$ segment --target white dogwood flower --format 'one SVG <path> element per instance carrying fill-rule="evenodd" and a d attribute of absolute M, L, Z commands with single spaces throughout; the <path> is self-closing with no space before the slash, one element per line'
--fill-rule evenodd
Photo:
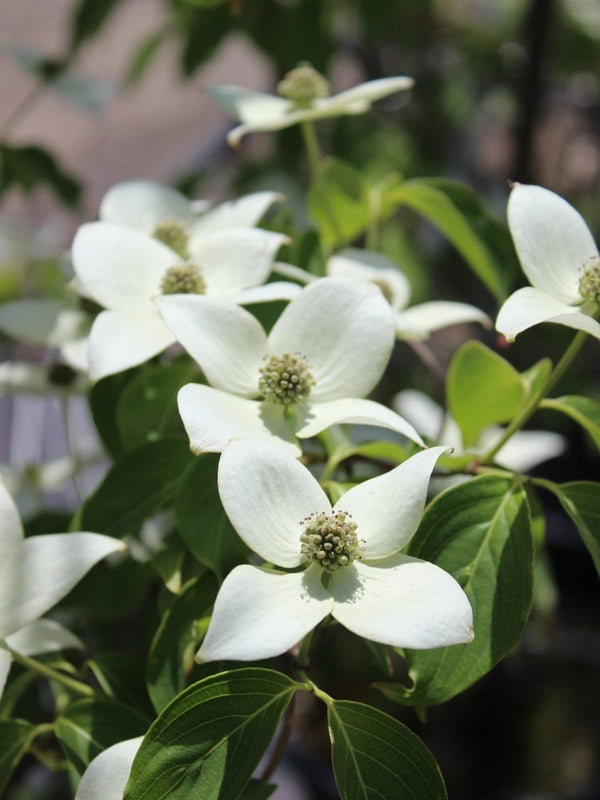
<path fill-rule="evenodd" d="M 223 659 L 254 660 L 279 655 L 294 645 L 330 614 L 352 633 L 391 646 L 425 649 L 472 641 L 472 611 L 467 597 L 455 579 L 436 565 L 399 553 L 417 530 L 424 508 L 429 479 L 437 458 L 447 449 L 439 446 L 419 453 L 391 471 L 351 488 L 333 507 L 315 478 L 300 462 L 266 442 L 245 439 L 232 441 L 220 457 L 218 476 L 219 492 L 227 515 L 243 541 L 265 561 L 292 572 L 246 565 L 237 566 L 226 578 L 219 591 L 206 637 L 196 657 L 201 662 Z"/>
<path fill-rule="evenodd" d="M 410 285 L 408 280 L 391 259 L 380 253 L 351 248 L 345 248 L 329 258 L 326 267 L 327 275 L 368 281 L 378 285 L 394 311 L 396 334 L 397 338 L 403 340 L 423 340 L 429 338 L 432 332 L 456 324 L 468 322 L 478 322 L 487 327 L 491 326 L 491 321 L 485 313 L 476 307 L 465 303 L 445 301 L 433 301 L 407 307 L 410 299 Z"/>
<path fill-rule="evenodd" d="M 80 226 L 73 243 L 72 254 L 78 290 L 105 308 L 94 321 L 89 338 L 89 369 L 91 379 L 98 379 L 144 362 L 176 341 L 162 320 L 154 299 L 161 294 L 196 293 L 243 302 L 288 298 L 299 290 L 295 285 L 280 283 L 259 287 L 268 277 L 275 254 L 287 238 L 283 235 L 251 227 L 276 197 L 273 193 L 261 193 L 221 206 L 198 217 L 189 201 L 172 189 L 147 182 L 132 182 L 119 185 L 108 193 L 101 206 L 101 220 Z"/>
<path fill-rule="evenodd" d="M 21 521 L 15 505 L 4 485 L 0 482 L 0 648 L 8 646 L 24 654 L 36 653 L 73 645 L 78 641 L 61 627 L 39 618 L 65 596 L 93 565 L 108 555 L 124 549 L 122 541 L 99 534 L 83 532 L 24 537 Z M 0 683 L 4 682 L 10 661 L 7 649 L 0 649 Z"/>
<path fill-rule="evenodd" d="M 587 225 L 578 212 L 566 201 L 551 191 L 538 186 L 516 184 L 512 189 L 508 204 L 508 223 L 521 264 L 531 286 L 519 289 L 508 298 L 500 309 L 496 323 L 496 329 L 512 342 L 520 332 L 542 322 L 553 322 L 584 331 L 600 340 L 600 324 L 595 319 L 600 313 L 600 254 Z"/>
<path fill-rule="evenodd" d="M 427 395 L 415 390 L 404 390 L 396 395 L 393 400 L 393 407 L 404 417 L 424 436 L 433 441 L 439 441 L 452 448 L 455 457 L 467 451 L 475 455 L 484 453 L 499 440 L 503 432 L 503 428 L 493 425 L 482 431 L 475 445 L 465 451 L 462 441 L 462 434 L 455 420 Z M 566 441 L 564 437 L 554 432 L 537 430 L 520 430 L 515 433 L 494 457 L 494 461 L 507 469 L 519 472 L 527 472 L 538 464 L 561 455 L 566 449 Z M 447 476 L 453 480 L 459 476 Z"/>
<path fill-rule="evenodd" d="M 278 86 L 279 96 L 250 90 L 236 85 L 224 85 L 210 88 L 211 95 L 231 115 L 243 123 L 230 131 L 227 137 L 230 146 L 237 146 L 244 135 L 252 132 L 280 130 L 299 123 L 343 115 L 365 113 L 375 101 L 400 91 L 409 90 L 414 84 L 413 78 L 403 76 L 387 77 L 362 83 L 330 97 L 327 81 L 309 65 L 304 64 L 288 73 Z"/>
<path fill-rule="evenodd" d="M 164 319 L 180 342 L 201 367 L 210 385 L 186 384 L 178 394 L 179 410 L 190 439 L 192 450 L 220 452 L 232 437 L 263 436 L 279 441 L 295 454 L 300 453 L 295 436 L 310 437 L 336 423 L 345 422 L 386 427 L 423 444 L 415 430 L 390 409 L 364 398 L 380 379 L 389 359 L 394 340 L 392 311 L 379 290 L 367 283 L 335 278 L 326 278 L 314 282 L 303 289 L 286 307 L 268 335 L 253 315 L 238 306 L 205 296 L 181 295 L 159 298 L 158 303 Z"/>

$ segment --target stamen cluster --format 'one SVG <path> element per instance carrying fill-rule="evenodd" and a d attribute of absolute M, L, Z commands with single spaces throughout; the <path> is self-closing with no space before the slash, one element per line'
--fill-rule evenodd
<path fill-rule="evenodd" d="M 188 263 L 170 267 L 163 276 L 160 287 L 162 294 L 168 295 L 173 294 L 204 294 L 206 286 L 199 269 L 194 264 Z"/>
<path fill-rule="evenodd" d="M 271 356 L 265 365 L 260 368 L 259 391 L 264 399 L 270 401 L 288 405 L 305 400 L 310 393 L 311 388 L 315 383 L 306 359 L 299 355 L 285 353 L 283 356 Z"/>
<path fill-rule="evenodd" d="M 165 244 L 169 247 L 182 258 L 186 258 L 188 254 L 188 235 L 184 227 L 176 222 L 164 222 L 157 225 L 153 232 L 153 237 Z"/>
<path fill-rule="evenodd" d="M 301 545 L 301 554 L 305 560 L 317 562 L 326 572 L 333 572 L 340 567 L 349 565 L 356 559 L 361 559 L 361 550 L 356 532 L 357 526 L 351 519 L 348 512 L 338 511 L 331 514 L 320 513 L 311 515 L 300 523 L 306 526 L 300 537 Z"/>
<path fill-rule="evenodd" d="M 600 262 L 597 261 L 585 269 L 579 281 L 579 291 L 582 297 L 595 303 L 600 306 Z"/>
<path fill-rule="evenodd" d="M 329 82 L 308 63 L 303 63 L 286 74 L 277 87 L 279 95 L 292 101 L 296 106 L 305 108 L 310 106 L 313 100 L 320 97 L 327 97 L 329 93 Z"/>

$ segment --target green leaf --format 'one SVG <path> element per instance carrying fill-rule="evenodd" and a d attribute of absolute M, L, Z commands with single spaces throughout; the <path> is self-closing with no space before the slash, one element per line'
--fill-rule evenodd
<path fill-rule="evenodd" d="M 551 491 L 556 495 L 564 509 L 574 522 L 583 541 L 592 556 L 596 569 L 600 575 L 600 483 L 588 481 L 577 481 L 559 485 L 546 481 L 540 481 L 540 484 Z"/>
<path fill-rule="evenodd" d="M 396 684 L 378 684 L 377 688 L 396 701 L 417 706 L 426 706 L 444 702 L 465 689 L 486 673 L 509 652 L 518 640 L 528 617 L 533 595 L 533 546 L 526 495 L 522 486 L 498 476 L 482 476 L 441 493 L 427 508 L 420 527 L 408 549 L 409 555 L 435 563 L 456 578 L 468 596 L 473 609 L 475 637 L 473 643 L 423 651 L 405 650 L 405 655 L 413 685 L 409 688 Z"/>
<path fill-rule="evenodd" d="M 328 720 L 332 745 L 332 762 L 337 786 L 342 800 L 444 800 L 447 796 L 440 770 L 433 757 L 421 740 L 405 726 L 389 715 L 361 703 L 348 701 L 334 701 L 328 704 Z"/>
<path fill-rule="evenodd" d="M 524 380 L 527 386 L 529 396 L 534 395 L 537 391 L 541 389 L 543 385 L 546 381 L 552 369 L 552 363 L 550 359 L 544 358 L 539 361 L 521 374 L 522 379 Z"/>
<path fill-rule="evenodd" d="M 55 733 L 69 759 L 80 774 L 83 772 L 92 759 L 109 746 L 121 741 L 143 735 L 148 727 L 148 720 L 136 711 L 122 704 L 99 698 L 86 698 L 72 702 L 56 721 Z"/>
<path fill-rule="evenodd" d="M 572 418 L 589 433 L 595 443 L 596 447 L 600 448 L 600 403 L 589 398 L 577 396 L 564 396 L 557 398 L 545 399 L 540 403 L 541 407 L 556 410 Z"/>
<path fill-rule="evenodd" d="M 474 445 L 482 431 L 490 425 L 511 420 L 521 407 L 527 395 L 527 386 L 521 375 L 503 358 L 479 342 L 471 341 L 466 343 L 455 353 L 448 372 L 447 391 L 449 409 L 461 430 L 465 448 Z"/>
<path fill-rule="evenodd" d="M 183 47 L 180 59 L 181 70 L 184 76 L 189 76 L 198 68 L 210 58 L 226 35 L 231 33 L 233 27 L 228 4 L 222 3 L 214 7 L 193 8 L 192 4 L 178 1 L 172 2 L 175 21 L 183 41 Z"/>
<path fill-rule="evenodd" d="M 19 720 L 0 720 L 0 794 L 4 791 L 12 773 L 27 751 L 34 735 L 35 727 L 29 723 Z"/>
<path fill-rule="evenodd" d="M 174 499 L 180 483 L 182 474 L 193 458 L 186 441 L 179 439 L 162 439 L 156 442 L 145 444 L 126 453 L 110 470 L 100 485 L 82 506 L 78 522 L 83 530 L 100 531 L 106 535 L 121 536 L 136 532 L 147 518 L 155 514 Z"/>
<path fill-rule="evenodd" d="M 73 56 L 84 41 L 96 35 L 107 20 L 110 15 L 122 0 L 80 0 L 71 17 L 70 51 Z"/>
<path fill-rule="evenodd" d="M 168 366 L 159 366 L 147 368 L 135 376 L 124 388 L 119 396 L 116 411 L 116 421 L 120 439 L 127 450 L 148 442 L 156 441 L 167 436 L 179 436 L 187 438 L 177 407 L 177 391 L 197 375 L 197 368 L 186 364 L 173 364 Z"/>
<path fill-rule="evenodd" d="M 158 713 L 178 694 L 185 689 L 190 674 L 194 664 L 193 658 L 198 647 L 204 631 L 199 629 L 197 622 L 210 611 L 217 591 L 217 583 L 213 575 L 207 574 L 188 583 L 182 590 L 163 617 L 152 643 L 147 665 L 147 686 L 154 707 Z"/>
<path fill-rule="evenodd" d="M 134 52 L 126 72 L 125 83 L 128 87 L 138 82 L 144 75 L 147 71 L 150 65 L 158 53 L 161 45 L 166 41 L 167 35 L 167 30 L 162 28 L 144 39 Z"/>
<path fill-rule="evenodd" d="M 468 187 L 455 181 L 441 178 L 417 178 L 405 182 L 391 193 L 398 204 L 406 205 L 426 218 L 440 230 L 457 249 L 486 287 L 501 301 L 507 296 L 510 276 L 516 272 L 516 259 L 508 231 L 489 211 L 475 192 Z"/>
<path fill-rule="evenodd" d="M 272 738 L 282 715 L 296 691 L 304 686 L 275 671 L 257 668 L 243 668 L 209 677 L 191 686 L 172 701 L 163 711 L 147 733 L 134 761 L 123 800 L 158 800 L 167 796 L 172 800 L 188 800 L 193 797 L 236 799 L 243 791 Z"/>
<path fill-rule="evenodd" d="M 119 397 L 121 393 L 135 374 L 133 370 L 124 372 L 109 376 L 92 385 L 89 397 L 90 408 L 95 426 L 108 453 L 114 459 L 118 458 L 124 450 L 120 432 L 117 423 L 117 409 Z"/>
<path fill-rule="evenodd" d="M 94 675 L 103 692 L 112 699 L 133 708 L 147 716 L 149 725 L 152 718 L 152 707 L 148 693 L 144 684 L 140 677 L 144 673 L 145 663 L 140 659 L 127 653 L 113 652 L 103 652 L 87 662 L 87 666 Z"/>
<path fill-rule="evenodd" d="M 265 783 L 256 779 L 252 779 L 242 792 L 240 796 L 241 800 L 268 800 L 277 789 L 276 785 Z"/>
<path fill-rule="evenodd" d="M 328 158 L 321 162 L 308 192 L 308 210 L 310 218 L 318 227 L 325 245 L 332 250 L 352 241 L 368 227 L 370 215 L 368 187 L 360 171 L 345 162 L 332 158 Z"/>
<path fill-rule="evenodd" d="M 0 198 L 9 189 L 17 187 L 28 194 L 40 186 L 48 186 L 61 201 L 67 206 L 74 207 L 78 204 L 81 192 L 81 184 L 75 177 L 64 171 L 51 153 L 47 150 L 35 145 L 16 146 L 5 143 L 0 143 Z"/>
<path fill-rule="evenodd" d="M 175 506 L 176 518 L 179 532 L 194 557 L 221 577 L 231 570 L 234 566 L 247 560 L 247 548 L 238 536 L 225 513 L 218 492 L 216 478 L 217 474 L 218 454 L 206 453 L 196 458 L 183 475 Z"/>

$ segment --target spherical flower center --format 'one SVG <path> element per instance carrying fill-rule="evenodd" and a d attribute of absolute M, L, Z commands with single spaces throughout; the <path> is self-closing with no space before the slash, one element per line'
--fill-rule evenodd
<path fill-rule="evenodd" d="M 348 512 L 338 511 L 330 514 L 323 513 L 313 514 L 303 520 L 300 524 L 304 526 L 304 530 L 300 537 L 301 545 L 301 553 L 304 560 L 317 562 L 327 572 L 333 572 L 340 567 L 349 565 L 356 559 L 363 557 L 356 532 L 357 526 L 352 520 Z"/>
<path fill-rule="evenodd" d="M 182 258 L 186 258 L 188 254 L 188 235 L 186 230 L 180 223 L 173 221 L 167 221 L 158 224 L 154 230 L 152 236 L 168 246 Z"/>
<path fill-rule="evenodd" d="M 184 263 L 168 268 L 162 279 L 160 287 L 162 294 L 204 294 L 206 287 L 198 266 L 191 263 Z"/>
<path fill-rule="evenodd" d="M 305 108 L 311 106 L 313 100 L 320 97 L 325 97 L 329 95 L 329 82 L 308 63 L 301 63 L 300 65 L 286 74 L 277 87 L 279 95 L 291 101 L 298 107 Z"/>
<path fill-rule="evenodd" d="M 311 388 L 315 382 L 306 359 L 299 355 L 285 353 L 281 356 L 271 356 L 266 362 L 265 366 L 260 368 L 259 391 L 264 399 L 286 405 L 290 405 L 305 400 L 310 393 Z"/>
<path fill-rule="evenodd" d="M 600 260 L 585 268 L 579 282 L 579 292 L 585 300 L 591 301 L 600 307 Z"/>

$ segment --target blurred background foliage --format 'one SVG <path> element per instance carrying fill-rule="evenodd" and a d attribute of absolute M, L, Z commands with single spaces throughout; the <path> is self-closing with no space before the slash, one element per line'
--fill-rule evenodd
<path fill-rule="evenodd" d="M 179 82 L 191 84 L 200 103 L 200 83 L 233 37 L 244 45 L 229 56 L 235 81 L 245 86 L 247 60 L 259 59 L 261 68 L 251 88 L 273 91 L 279 77 L 305 59 L 331 79 L 334 90 L 388 75 L 411 75 L 416 81 L 414 91 L 381 101 L 369 114 L 317 123 L 323 149 L 351 163 L 373 182 L 393 171 L 404 179 L 432 176 L 456 179 L 476 190 L 499 220 L 503 220 L 509 180 L 538 183 L 563 195 L 581 210 L 594 233 L 600 233 L 600 7 L 597 0 L 335 0 L 72 0 L 63 3 L 62 44 L 47 51 L 20 42 L 5 24 L 2 34 L 0 58 L 28 76 L 22 93 L 0 117 L 0 301 L 32 294 L 59 296 L 70 273 L 63 253 L 77 224 L 96 215 L 97 200 L 114 180 L 97 160 L 92 192 L 89 166 L 58 152 L 20 126 L 49 93 L 101 128 L 116 102 L 125 102 L 149 80 L 166 50 L 177 67 Z M 464 695 L 430 711 L 427 725 L 417 721 L 413 711 L 392 706 L 370 689 L 368 698 L 357 696 L 357 687 L 377 678 L 369 655 L 342 631 L 334 631 L 336 659 L 316 664 L 323 686 L 338 696 L 365 699 L 401 716 L 429 743 L 448 782 L 450 797 L 466 800 L 597 800 L 600 796 L 600 627 L 597 612 L 597 583 L 591 562 L 558 509 L 548 506 L 549 571 L 558 585 L 558 596 L 539 578 L 537 609 L 519 650 Z M 169 181 L 189 194 L 217 200 L 261 188 L 280 189 L 289 199 L 271 225 L 310 229 L 303 198 L 309 178 L 299 129 L 248 136 L 236 152 L 227 147 L 224 134 L 234 124 L 213 108 L 215 126 L 177 161 L 172 152 L 182 140 L 173 132 L 187 125 L 186 142 L 195 135 L 186 117 L 174 118 L 160 143 L 164 161 L 150 148 L 145 174 L 127 175 L 127 152 L 120 178 L 141 177 Z M 446 238 L 405 207 L 382 226 L 380 246 L 410 277 L 415 302 L 431 297 L 473 302 L 495 316 L 496 301 L 473 277 Z M 289 762 L 309 777 L 311 798 L 335 798 L 333 784 L 325 766 L 325 742 L 314 733 L 314 708 L 299 715 L 311 748 L 293 744 Z M 548 466 L 543 474 L 554 481 L 597 477 L 598 464 L 581 429 L 548 416 L 549 427 L 561 424 L 571 443 L 568 453 Z M 523 336 L 510 350 L 514 365 L 523 370 L 543 355 L 561 353 L 565 333 L 550 326 Z M 82 63 L 90 47 L 112 60 L 102 41 L 108 28 L 123 24 L 127 55 L 119 75 L 92 74 Z M 597 342 L 589 343 L 569 378 L 574 393 L 582 386 L 598 393 Z M 394 366 L 407 381 L 442 396 L 442 387 L 424 376 L 415 352 L 402 346 L 396 353 Z M 444 332 L 431 342 L 440 361 L 446 365 L 465 332 Z M 132 620 L 109 613 L 113 642 L 127 640 Z M 168 99 L 159 87 L 146 101 L 158 126 Z M 128 583 L 136 598 L 119 606 L 128 611 L 147 590 L 144 576 Z M 506 262 L 512 289 L 524 281 L 511 255 Z M 59 797 L 59 787 L 31 795 L 14 793 L 10 797 Z M 13 353 L 16 345 L 0 338 L 0 357 Z M 139 634 L 132 649 L 141 657 L 148 642 Z M 536 417 L 536 427 L 544 427 L 544 413 Z"/>

